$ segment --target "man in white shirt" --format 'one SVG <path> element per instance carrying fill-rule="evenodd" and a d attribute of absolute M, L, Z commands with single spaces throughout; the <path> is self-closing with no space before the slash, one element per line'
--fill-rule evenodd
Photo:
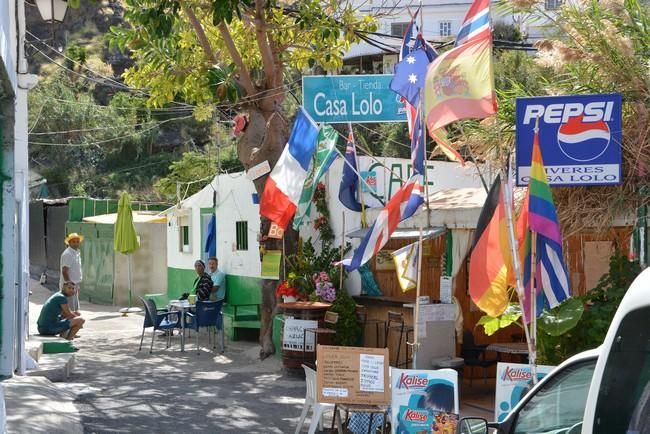
<path fill-rule="evenodd" d="M 82 268 L 80 252 L 80 246 L 84 237 L 77 233 L 71 233 L 65 238 L 64 242 L 68 246 L 61 255 L 60 264 L 60 290 L 66 284 L 70 284 L 74 285 L 75 290 L 73 294 L 68 297 L 68 305 L 71 311 L 79 316 L 79 296 L 80 284 L 82 280 Z"/>

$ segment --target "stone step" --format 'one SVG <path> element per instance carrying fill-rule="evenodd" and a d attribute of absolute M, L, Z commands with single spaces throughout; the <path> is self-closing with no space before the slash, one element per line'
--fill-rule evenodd
<path fill-rule="evenodd" d="M 42 349 L 41 354 L 46 354 L 55 352 L 59 352 L 55 346 L 59 347 L 61 344 L 68 345 L 70 341 L 67 340 L 58 336 L 48 336 L 34 335 L 30 335 L 30 336 L 27 342 L 30 343 L 38 343 L 42 344 Z"/>
<path fill-rule="evenodd" d="M 42 354 L 38 362 L 40 368 L 26 371 L 27 376 L 38 376 L 45 377 L 53 382 L 61 382 L 66 381 L 68 377 L 72 374 L 76 360 L 75 353 L 60 353 L 56 354 Z"/>
<path fill-rule="evenodd" d="M 43 353 L 43 345 L 41 341 L 28 340 L 26 343 L 26 348 L 27 352 L 34 360 L 34 361 L 38 362 Z"/>

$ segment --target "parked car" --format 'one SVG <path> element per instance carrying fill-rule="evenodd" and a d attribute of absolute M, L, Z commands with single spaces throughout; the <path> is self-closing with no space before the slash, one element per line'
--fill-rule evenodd
<path fill-rule="evenodd" d="M 464 434 L 650 434 L 650 268 L 636 278 L 628 290 L 615 315 L 603 343 L 599 348 L 581 353 L 568 359 L 547 375 L 532 389 L 527 393 L 502 422 L 488 423 L 485 419 L 473 417 L 463 418 L 458 425 L 457 433 Z"/>

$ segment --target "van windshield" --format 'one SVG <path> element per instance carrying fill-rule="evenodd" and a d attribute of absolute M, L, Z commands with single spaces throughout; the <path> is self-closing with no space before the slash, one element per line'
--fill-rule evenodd
<path fill-rule="evenodd" d="M 650 306 L 629 312 L 621 322 L 608 355 L 598 396 L 594 424 L 594 434 L 650 434 Z"/>

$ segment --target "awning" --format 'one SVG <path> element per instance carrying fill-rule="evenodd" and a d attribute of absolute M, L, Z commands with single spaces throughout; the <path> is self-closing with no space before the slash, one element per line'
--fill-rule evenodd
<path fill-rule="evenodd" d="M 166 216 L 160 216 L 158 212 L 154 211 L 133 211 L 133 223 L 163 223 L 167 222 Z M 115 224 L 117 219 L 117 213 L 110 213 L 112 214 L 107 214 L 83 218 L 83 222 L 87 222 L 103 224 Z"/>
<path fill-rule="evenodd" d="M 390 54 L 398 54 L 401 44 L 401 40 L 389 38 L 373 37 L 373 39 L 377 39 L 380 43 L 375 46 L 366 42 L 362 42 L 352 45 L 348 51 L 344 54 L 343 58 L 347 60 L 363 56 L 368 56 Z"/>
<path fill-rule="evenodd" d="M 413 229 L 401 228 L 397 228 L 391 236 L 391 239 L 400 239 L 419 238 L 419 230 Z M 434 227 L 423 229 L 422 234 L 424 238 L 429 238 L 436 237 L 445 233 L 446 229 L 443 227 Z M 371 228 L 363 228 L 351 232 L 347 234 L 347 238 L 363 238 L 368 232 Z"/>

